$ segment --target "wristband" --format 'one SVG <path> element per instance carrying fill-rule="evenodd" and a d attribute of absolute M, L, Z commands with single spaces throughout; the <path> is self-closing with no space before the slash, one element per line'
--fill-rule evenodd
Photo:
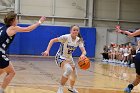
<path fill-rule="evenodd" d="M 42 23 L 39 19 L 38 23 L 41 24 Z"/>

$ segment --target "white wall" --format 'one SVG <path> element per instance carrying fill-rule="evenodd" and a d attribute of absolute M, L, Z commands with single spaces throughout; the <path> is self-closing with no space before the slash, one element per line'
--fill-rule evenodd
<path fill-rule="evenodd" d="M 58 16 L 73 17 L 81 17 L 79 18 L 83 17 L 82 18 L 86 17 L 86 11 L 83 10 L 86 10 L 86 0 L 56 0 L 56 3 L 55 12 L 56 10 L 55 15 Z"/>
<path fill-rule="evenodd" d="M 52 1 L 54 0 L 20 0 L 20 5 L 21 3 L 20 7 L 21 5 L 20 10 L 21 14 L 33 15 L 37 15 L 41 16 L 39 15 L 51 16 L 52 14 Z"/>
<path fill-rule="evenodd" d="M 97 30 L 96 34 L 97 38 L 96 39 L 96 54 L 95 52 L 96 58 L 101 58 L 102 57 L 100 53 L 101 53 L 104 51 L 102 50 L 104 45 L 106 45 L 107 41 L 106 42 L 107 36 L 107 28 L 105 27 L 97 27 L 96 32 Z"/>
<path fill-rule="evenodd" d="M 121 5 L 121 19 L 130 20 L 139 20 L 140 22 L 140 6 L 139 6 L 140 4 L 140 0 L 121 0 L 122 4 Z"/>
<path fill-rule="evenodd" d="M 101 57 L 99 53 L 102 51 L 103 45 L 109 44 L 111 42 L 116 42 L 119 44 L 124 43 L 129 41 L 129 39 L 125 36 L 119 34 L 118 37 L 116 33 L 111 32 L 107 32 L 107 29 L 113 29 L 115 28 L 113 27 L 119 23 L 121 25 L 122 29 L 127 29 L 125 30 L 132 28 L 140 28 L 140 9 L 139 4 L 140 6 L 140 0 L 120 0 L 121 2 L 120 7 L 119 6 L 118 0 L 94 0 L 94 4 L 93 27 L 96 27 L 97 29 L 97 39 L 96 52 L 96 56 L 97 58 Z M 48 17 L 46 22 L 43 24 L 52 25 L 64 25 L 69 26 L 75 24 L 77 24 L 81 26 L 87 26 L 88 20 L 83 18 L 86 18 L 88 14 L 87 15 L 87 10 L 89 6 L 87 5 L 86 1 L 90 1 L 88 0 L 20 0 L 20 13 L 24 15 L 20 16 L 20 23 L 27 23 L 31 24 L 37 21 L 38 21 L 39 17 L 38 16 L 44 15 Z M 13 4 L 15 0 L 0 0 L 0 5 L 4 5 L 8 7 L 12 5 Z M 0 14 L 0 22 L 4 21 L 3 20 L 3 15 Z M 118 23 L 118 19 L 122 21 L 120 21 Z M 11 9 L 6 9 L 7 11 Z M 0 11 L 1 13 L 1 9 L 0 7 Z M 119 9 L 119 7 L 120 8 L 120 12 Z"/>
<path fill-rule="evenodd" d="M 96 18 L 103 18 L 110 19 L 117 18 L 117 6 L 118 8 L 117 3 L 118 0 L 95 0 L 95 13 L 94 13 Z"/>
<path fill-rule="evenodd" d="M 74 17 L 81 18 L 85 18 L 86 14 L 86 0 L 21 0 L 21 11 L 20 9 L 21 14 L 28 15 L 35 15 L 39 16 L 43 15 L 48 16 L 54 16 L 59 17 L 51 20 L 48 20 L 48 24 L 53 25 L 68 25 L 77 24 L 83 26 L 85 25 L 84 21 L 79 19 L 78 20 L 74 19 L 67 19 L 67 17 Z M 24 20 L 22 20 L 26 18 L 21 18 L 23 19 L 19 22 L 27 22 Z M 24 17 L 23 15 L 22 17 Z M 33 2 L 35 3 L 32 3 Z M 59 18 L 60 17 L 62 18 Z M 64 17 L 66 18 L 63 18 Z"/>

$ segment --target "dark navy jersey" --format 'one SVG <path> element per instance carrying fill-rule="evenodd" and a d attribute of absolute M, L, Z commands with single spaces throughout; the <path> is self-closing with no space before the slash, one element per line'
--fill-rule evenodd
<path fill-rule="evenodd" d="M 5 50 L 6 51 L 13 40 L 15 36 L 16 35 L 12 36 L 8 36 L 7 31 L 6 33 L 7 29 L 11 26 L 8 26 L 4 25 L 0 30 L 0 52 L 1 52 L 5 54 Z"/>

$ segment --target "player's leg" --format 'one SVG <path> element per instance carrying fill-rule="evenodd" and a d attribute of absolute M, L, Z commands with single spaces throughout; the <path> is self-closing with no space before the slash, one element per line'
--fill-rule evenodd
<path fill-rule="evenodd" d="M 131 91 L 135 85 L 136 87 L 140 82 L 140 61 L 139 63 L 140 57 L 140 53 L 137 53 L 135 59 L 134 60 L 135 64 L 136 74 L 137 74 L 135 79 L 132 84 L 130 84 L 126 87 L 124 91 L 126 92 L 124 93 L 131 93 Z"/>
<path fill-rule="evenodd" d="M 62 75 L 59 87 L 57 93 L 63 93 L 63 87 L 67 81 L 68 79 L 68 78 L 73 70 L 71 66 L 68 62 L 64 61 L 61 63 L 61 67 L 64 71 L 63 75 Z"/>
<path fill-rule="evenodd" d="M 71 74 L 70 75 L 70 85 L 68 89 L 70 92 L 74 93 L 78 93 L 78 92 L 74 87 L 75 82 L 77 78 L 77 71 L 75 67 L 76 66 L 72 66 L 73 70 Z"/>

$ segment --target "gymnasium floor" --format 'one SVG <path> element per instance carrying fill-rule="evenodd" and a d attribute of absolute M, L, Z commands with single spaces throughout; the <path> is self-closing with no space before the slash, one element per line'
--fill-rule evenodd
<path fill-rule="evenodd" d="M 46 58 L 47 57 L 21 56 L 10 56 L 10 58 L 14 66 L 16 71 L 16 75 L 6 90 L 6 93 L 56 93 L 60 78 L 62 74 L 62 70 L 58 67 L 56 65 L 54 61 L 54 57 L 50 57 Z M 124 67 L 112 64 L 109 64 L 101 62 L 97 61 L 99 62 L 92 62 L 91 67 L 89 70 L 85 71 L 81 70 L 78 68 L 78 79 L 76 85 L 76 87 L 79 91 L 79 93 L 123 93 L 123 88 L 126 87 L 129 82 L 132 82 L 135 77 L 135 72 L 134 68 L 132 68 Z M 139 86 L 135 87 L 133 92 L 131 93 L 140 93 L 140 86 L 138 85 Z M 68 92 L 66 87 L 69 85 L 67 83 L 67 85 L 64 90 L 66 91 L 63 93 L 71 93 L 69 92 Z M 0 77 L 0 82 L 1 82 L 4 76 L 3 74 L 1 78 Z M 74 58 L 75 62 L 77 62 L 77 58 Z"/>

